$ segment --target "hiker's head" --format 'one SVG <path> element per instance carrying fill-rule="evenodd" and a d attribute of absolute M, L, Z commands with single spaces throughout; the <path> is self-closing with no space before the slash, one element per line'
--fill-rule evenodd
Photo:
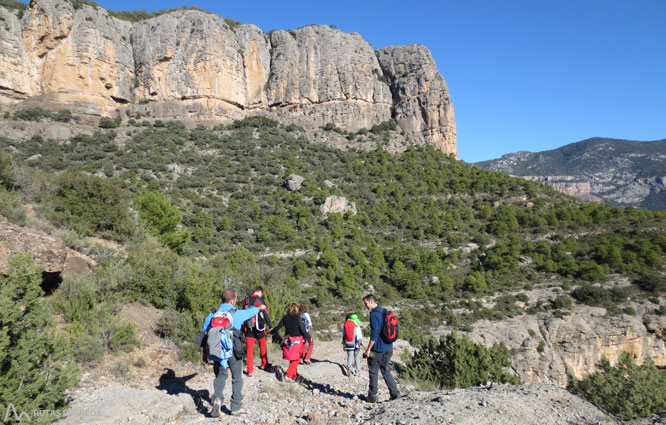
<path fill-rule="evenodd" d="M 362 326 L 361 325 L 360 319 L 359 319 L 357 314 L 354 313 L 349 315 L 349 320 L 353 322 L 358 326 Z"/>
<path fill-rule="evenodd" d="M 303 303 L 299 305 L 299 313 L 304 313 L 308 312 L 308 306 L 305 304 Z"/>
<path fill-rule="evenodd" d="M 353 313 L 349 313 L 351 314 L 347 314 L 345 318 L 346 321 L 350 319 Z"/>
<path fill-rule="evenodd" d="M 225 289 L 223 292 L 222 297 L 223 303 L 230 304 L 235 304 L 237 299 L 236 291 L 232 289 Z"/>
<path fill-rule="evenodd" d="M 261 296 L 263 295 L 263 288 L 262 286 L 258 286 L 256 287 L 255 288 L 253 294 Z"/>
<path fill-rule="evenodd" d="M 370 310 L 371 310 L 377 306 L 378 304 L 376 297 L 372 294 L 369 294 L 364 297 L 363 298 L 364 305 Z"/>
<path fill-rule="evenodd" d="M 298 314 L 299 311 L 298 304 L 294 303 L 291 303 L 288 308 L 288 313 L 289 315 L 293 315 Z"/>

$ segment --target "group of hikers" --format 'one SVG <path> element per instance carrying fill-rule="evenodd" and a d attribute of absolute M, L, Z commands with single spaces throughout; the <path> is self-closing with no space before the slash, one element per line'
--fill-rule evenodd
<path fill-rule="evenodd" d="M 243 372 L 249 377 L 253 376 L 255 342 L 259 345 L 261 361 L 259 368 L 268 372 L 273 372 L 279 381 L 302 383 L 305 379 L 297 373 L 299 364 L 310 364 L 314 341 L 311 333 L 312 321 L 306 304 L 290 303 L 286 313 L 274 328 L 263 297 L 263 288 L 259 285 L 242 303 L 242 309 L 236 309 L 238 295 L 234 289 L 225 289 L 222 294 L 222 303 L 216 311 L 210 313 L 204 323 L 198 341 L 204 348 L 204 362 L 213 361 L 214 375 L 211 417 L 219 417 L 221 413 L 224 388 L 230 370 L 232 379 L 232 393 L 229 412 L 232 416 L 244 413 L 242 406 Z M 393 349 L 392 342 L 397 336 L 387 339 L 386 334 L 391 325 L 386 325 L 386 311 L 379 305 L 375 295 L 369 294 L 363 298 L 364 305 L 370 312 L 370 338 L 368 344 L 364 344 L 360 318 L 354 313 L 347 315 L 342 331 L 342 347 L 347 353 L 347 364 L 342 368 L 346 375 L 358 375 L 361 371 L 361 350 L 365 347 L 362 356 L 368 359 L 369 387 L 366 402 L 377 403 L 378 379 L 380 370 L 388 387 L 391 401 L 401 395 L 390 371 L 390 363 Z M 268 362 L 267 349 L 267 335 L 277 335 L 284 326 L 286 334 L 281 339 L 283 359 L 289 361 L 289 366 L 285 372 L 279 365 L 274 367 Z M 246 358 L 246 371 L 243 371 L 243 354 Z M 245 353 L 242 348 L 245 339 Z"/>

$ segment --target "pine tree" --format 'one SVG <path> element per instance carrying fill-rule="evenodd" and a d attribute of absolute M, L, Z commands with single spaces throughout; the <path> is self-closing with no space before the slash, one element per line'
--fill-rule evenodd
<path fill-rule="evenodd" d="M 65 405 L 64 391 L 78 383 L 78 368 L 68 361 L 70 350 L 66 339 L 56 333 L 54 320 L 40 286 L 41 272 L 28 255 L 22 254 L 10 260 L 8 277 L 0 276 L 0 399 L 4 402 L 3 409 L 12 402 L 17 412 L 26 411 L 32 416 L 35 410 L 61 410 Z M 43 416 L 33 423 L 52 420 L 54 416 Z M 14 421 L 14 416 L 10 415 L 9 422 Z"/>

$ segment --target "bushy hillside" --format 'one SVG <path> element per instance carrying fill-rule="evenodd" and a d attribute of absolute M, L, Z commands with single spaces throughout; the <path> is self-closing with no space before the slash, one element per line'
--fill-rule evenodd
<path fill-rule="evenodd" d="M 233 252 L 243 251 L 251 264 L 256 261 L 282 270 L 275 283 L 299 289 L 304 297 L 319 305 L 357 299 L 362 292 L 373 290 L 388 298 L 428 299 L 452 302 L 463 295 L 485 294 L 509 288 L 529 286 L 539 275 L 555 273 L 572 281 L 601 282 L 610 273 L 627 274 L 631 279 L 661 272 L 666 244 L 664 214 L 592 204 L 583 204 L 537 184 L 472 167 L 425 147 L 393 155 L 380 148 L 370 152 L 337 150 L 307 140 L 301 130 L 257 117 L 210 129 L 186 130 L 178 121 L 135 127 L 130 139 L 119 143 L 113 130 L 101 130 L 92 136 L 80 134 L 63 144 L 37 137 L 21 143 L 0 138 L 0 148 L 12 152 L 13 160 L 30 168 L 21 171 L 23 192 L 38 202 L 41 213 L 59 226 L 69 227 L 83 236 L 98 234 L 122 241 L 136 237 L 137 220 L 129 212 L 129 205 L 139 212 L 140 220 L 156 235 L 171 232 L 179 235 L 176 242 L 159 239 L 186 258 L 204 257 L 227 261 Z M 343 196 L 355 203 L 358 213 L 332 213 L 326 219 L 318 209 L 329 195 Z M 145 219 L 149 204 L 157 202 L 158 196 L 166 218 L 172 208 L 170 230 L 155 230 L 162 218 Z M 293 173 L 305 178 L 301 189 L 291 192 L 283 182 Z M 150 201 L 145 201 L 148 192 L 154 192 Z"/>
<path fill-rule="evenodd" d="M 158 326 L 161 334 L 179 343 L 182 357 L 195 360 L 198 349 L 190 342 L 206 313 L 219 304 L 221 289 L 232 286 L 243 293 L 258 284 L 264 285 L 269 310 L 278 315 L 288 302 L 309 302 L 322 328 L 341 321 L 345 311 L 364 313 L 360 297 L 370 291 L 400 312 L 402 336 L 423 349 L 435 346 L 425 340 L 433 324 L 446 323 L 463 329 L 479 318 L 495 320 L 525 312 L 516 307 L 535 285 L 556 285 L 562 290 L 557 298 L 528 307 L 527 314 L 549 311 L 565 316 L 575 302 L 608 307 L 608 314 L 632 313 L 623 304 L 628 298 L 650 300 L 655 314 L 666 314 L 657 296 L 666 292 L 663 266 L 666 255 L 666 213 L 582 203 L 538 184 L 464 164 L 429 147 L 416 147 L 400 154 L 390 154 L 382 147 L 394 134 L 390 125 L 359 132 L 379 146 L 371 151 L 333 149 L 317 142 L 320 135 L 257 117 L 212 128 L 187 129 L 179 122 L 132 123 L 119 129 L 105 121 L 93 135 L 81 133 L 64 142 L 34 137 L 23 142 L 0 137 L 0 214 L 14 221 L 27 221 L 23 203 L 32 203 L 40 219 L 65 233 L 67 244 L 95 256 L 99 264 L 93 276 L 82 278 L 67 276 L 51 303 L 70 328 L 77 362 L 93 362 L 107 350 L 130 350 L 137 344 L 133 328 L 119 324 L 114 317 L 119 302 L 140 300 L 165 310 Z M 322 214 L 319 207 L 333 194 L 354 203 L 356 212 Z M 88 236 L 98 236 L 124 243 L 125 249 L 120 255 L 93 242 Z M 633 283 L 610 290 L 604 285 L 610 277 Z M 304 178 L 299 189 L 285 183 L 293 173 Z M 91 317 L 104 317 L 105 328 L 90 327 Z M 347 135 L 351 141 L 360 133 Z"/>

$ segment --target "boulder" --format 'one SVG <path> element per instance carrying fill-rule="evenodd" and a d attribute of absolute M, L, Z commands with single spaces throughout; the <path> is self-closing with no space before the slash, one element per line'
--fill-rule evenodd
<path fill-rule="evenodd" d="M 302 176 L 294 174 L 290 174 L 285 182 L 285 185 L 287 189 L 293 192 L 296 191 L 300 190 L 301 186 L 305 179 Z"/>
<path fill-rule="evenodd" d="M 334 196 L 328 196 L 325 201 L 320 207 L 319 209 L 321 213 L 324 217 L 328 217 L 329 214 L 334 213 L 340 213 L 344 214 L 350 210 L 354 216 L 357 212 L 355 202 L 350 202 L 344 197 L 337 196 L 333 195 Z"/>

